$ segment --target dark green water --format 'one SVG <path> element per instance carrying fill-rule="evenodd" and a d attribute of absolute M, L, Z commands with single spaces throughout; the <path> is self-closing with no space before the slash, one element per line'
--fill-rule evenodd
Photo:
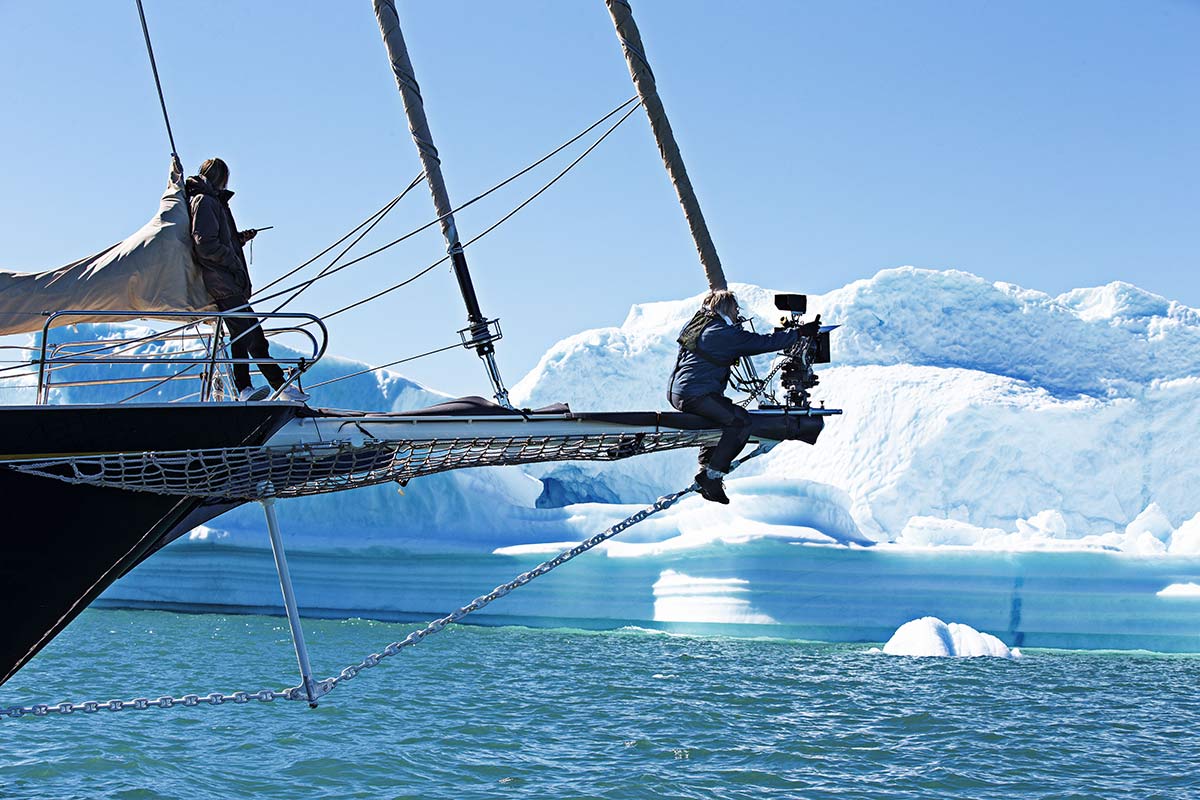
<path fill-rule="evenodd" d="M 7 798 L 577 798 L 1200 798 L 1200 658 L 1132 653 L 1030 652 L 1021 660 L 900 659 L 868 652 L 868 646 L 670 636 L 639 631 L 599 632 L 461 627 L 447 630 L 336 690 L 314 711 L 297 702 L 0 720 L 0 796 Z M 153 612 L 90 611 L 0 691 L 0 705 L 282 687 L 294 683 L 295 665 L 284 621 L 278 618 L 198 616 Z M 310 620 L 306 622 L 316 672 L 325 676 L 404 635 L 412 626 Z"/>

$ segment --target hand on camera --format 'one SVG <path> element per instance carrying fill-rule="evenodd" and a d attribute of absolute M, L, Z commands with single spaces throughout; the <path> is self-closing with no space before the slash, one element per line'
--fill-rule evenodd
<path fill-rule="evenodd" d="M 808 323 L 798 326 L 797 330 L 801 337 L 814 338 L 819 334 L 821 325 L 821 319 L 819 313 L 814 320 Z"/>

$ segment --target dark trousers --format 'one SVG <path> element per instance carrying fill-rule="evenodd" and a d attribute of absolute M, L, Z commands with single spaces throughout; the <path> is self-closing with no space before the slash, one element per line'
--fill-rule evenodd
<path fill-rule="evenodd" d="M 672 405 L 680 411 L 709 419 L 722 428 L 721 438 L 716 445 L 701 448 L 699 456 L 700 467 L 708 467 L 721 472 L 728 472 L 732 461 L 745 446 L 751 436 L 751 418 L 749 412 L 725 396 L 718 394 L 709 394 L 697 397 L 671 398 Z"/>
<path fill-rule="evenodd" d="M 269 346 L 258 319 L 253 317 L 226 317 L 224 321 L 230 337 L 231 357 L 235 359 L 270 359 Z M 282 369 L 276 364 L 260 363 L 256 367 L 272 387 L 277 390 L 286 381 Z M 215 301 L 219 311 L 238 311 L 244 313 L 253 312 L 245 298 L 235 297 Z M 249 364 L 232 364 L 235 386 L 239 392 L 251 386 Z"/>

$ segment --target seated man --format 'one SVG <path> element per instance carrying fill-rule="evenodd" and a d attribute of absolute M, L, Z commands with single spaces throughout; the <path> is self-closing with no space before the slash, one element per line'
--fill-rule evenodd
<path fill-rule="evenodd" d="M 729 470 L 732 461 L 744 447 L 750 436 L 751 419 L 748 411 L 723 395 L 731 368 L 741 357 L 784 350 L 797 342 L 802 332 L 794 329 L 759 335 L 742 329 L 739 319 L 739 307 L 734 293 L 727 290 L 714 290 L 705 297 L 701 308 L 683 329 L 678 338 L 680 349 L 669 387 L 669 402 L 677 410 L 707 418 L 724 430 L 717 445 L 702 448 L 699 455 L 700 470 L 696 477 L 702 496 L 711 501 L 726 504 L 730 502 L 723 488 L 723 477 Z"/>
<path fill-rule="evenodd" d="M 223 159 L 211 158 L 202 163 L 199 175 L 187 178 L 185 186 L 191 208 L 193 244 L 205 286 L 220 312 L 252 312 L 249 302 L 251 286 L 243 245 L 257 234 L 253 229 L 239 232 L 228 204 L 233 192 L 228 190 L 229 170 Z M 270 359 L 269 347 L 259 321 L 252 316 L 224 318 L 230 337 L 231 354 L 234 359 Z M 252 385 L 248 363 L 233 364 L 234 381 L 241 401 L 262 400 L 271 393 L 266 387 L 256 388 Z M 260 363 L 256 366 L 272 388 L 277 390 L 286 383 L 284 373 L 276 363 Z M 294 385 L 288 385 L 278 397 L 283 400 L 305 402 L 310 397 Z"/>

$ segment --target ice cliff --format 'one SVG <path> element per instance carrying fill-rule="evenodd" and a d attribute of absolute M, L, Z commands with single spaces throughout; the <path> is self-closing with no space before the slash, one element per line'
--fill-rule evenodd
<path fill-rule="evenodd" d="M 1200 313 L 1124 283 L 1080 289 L 1056 297 L 954 271 L 907 268 L 888 270 L 809 301 L 810 310 L 843 327 L 833 334 L 833 364 L 822 372 L 817 396 L 847 413 L 831 420 L 816 448 L 790 442 L 747 468 L 732 485 L 737 494 L 751 475 L 787 494 L 820 486 L 829 503 L 841 502 L 856 527 L 836 531 L 844 539 L 855 531 L 872 540 L 911 546 L 951 545 L 1016 550 L 1038 547 L 1099 547 L 1142 553 L 1195 553 L 1200 542 L 1200 505 L 1190 488 L 1198 476 L 1191 440 L 1193 410 L 1200 407 Z M 663 380 L 675 357 L 674 336 L 698 304 L 696 298 L 634 306 L 622 326 L 580 333 L 555 345 L 512 393 L 522 403 L 534 405 L 556 398 L 580 407 L 663 406 Z M 533 471 L 563 499 L 633 501 L 675 485 L 687 471 L 690 455 L 676 454 L 614 465 L 548 466 Z M 737 284 L 738 294 L 762 331 L 776 320 L 771 291 Z"/>

